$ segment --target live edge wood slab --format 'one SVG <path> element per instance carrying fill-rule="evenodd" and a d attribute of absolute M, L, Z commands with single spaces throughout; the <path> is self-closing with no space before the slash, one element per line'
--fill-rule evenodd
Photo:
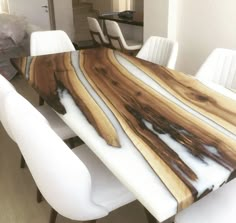
<path fill-rule="evenodd" d="M 53 109 L 63 116 L 67 113 L 67 109 L 62 99 L 66 100 L 65 95 L 69 95 L 89 122 L 96 130 L 99 135 L 114 149 L 122 149 L 122 139 L 110 118 L 104 111 L 104 106 L 109 109 L 131 142 L 146 160 L 173 197 L 177 202 L 177 208 L 176 212 L 181 210 L 235 177 L 236 163 L 236 101 L 212 90 L 195 79 L 184 74 L 109 49 L 100 48 L 64 53 L 33 57 L 26 57 L 11 60 L 22 74 L 23 74 L 30 84 Z M 102 100 L 102 105 L 98 100 Z"/>

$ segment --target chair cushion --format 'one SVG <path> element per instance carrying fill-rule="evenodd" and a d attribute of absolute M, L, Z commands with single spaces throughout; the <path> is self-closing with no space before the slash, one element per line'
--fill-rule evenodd
<path fill-rule="evenodd" d="M 130 50 L 137 50 L 141 48 L 142 46 L 143 45 L 139 42 L 134 40 L 126 40 L 127 45 L 127 49 Z"/>
<path fill-rule="evenodd" d="M 109 212 L 118 208 L 135 200 L 135 198 L 132 193 L 127 190 L 119 181 L 95 155 L 85 144 L 73 149 L 73 152 L 79 157 L 89 170 L 91 176 L 92 182 L 92 198 L 95 203 L 100 205 L 106 208 Z"/>

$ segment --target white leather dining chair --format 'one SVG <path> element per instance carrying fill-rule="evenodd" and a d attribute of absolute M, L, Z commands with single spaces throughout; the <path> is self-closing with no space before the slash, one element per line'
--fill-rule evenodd
<path fill-rule="evenodd" d="M 124 52 L 128 52 L 133 53 L 131 52 L 136 52 L 142 47 L 142 43 L 138 42 L 134 40 L 125 40 L 125 39 L 119 26 L 117 22 L 108 20 L 105 20 L 105 22 L 107 33 L 108 39 L 109 37 L 110 45 L 115 49 L 116 49 L 120 50 Z"/>
<path fill-rule="evenodd" d="M 216 48 L 207 58 L 198 71 L 196 75 L 196 78 L 207 82 L 212 82 L 223 86 L 227 88 L 236 89 L 236 50 L 226 49 L 220 48 Z"/>
<path fill-rule="evenodd" d="M 236 216 L 235 217 L 236 209 L 236 181 L 235 179 L 223 186 L 217 190 L 211 193 L 190 206 L 189 208 L 185 209 L 175 216 L 175 223 L 231 223 L 235 222 Z"/>
<path fill-rule="evenodd" d="M 101 28 L 99 23 L 96 18 L 88 17 L 87 17 L 90 33 L 93 40 L 96 45 L 100 45 L 109 46 L 109 41 L 107 37 L 108 36 L 105 36 Z"/>
<path fill-rule="evenodd" d="M 71 150 L 58 136 L 50 127 L 46 120 L 42 118 L 40 113 L 28 102 L 16 92 L 9 92 L 2 101 L 5 112 L 5 122 L 4 127 L 10 130 L 9 134 L 12 135 L 25 159 L 37 186 L 46 200 L 53 208 L 51 214 L 50 223 L 56 222 L 57 213 L 72 220 L 87 221 L 91 221 L 106 216 L 112 211 L 135 200 L 134 196 L 130 193 L 100 161 L 90 150 L 86 145 L 79 146 Z"/>
<path fill-rule="evenodd" d="M 60 30 L 51 30 L 49 31 L 40 31 L 34 32 L 31 34 L 30 41 L 30 55 L 33 56 L 43 55 L 57 53 L 72 51 L 76 51 L 70 39 L 66 33 L 64 31 Z"/>
<path fill-rule="evenodd" d="M 51 127 L 56 133 L 58 136 L 64 140 L 71 138 L 76 136 L 76 134 L 65 124 L 51 108 L 47 105 L 42 105 L 44 106 L 38 106 L 37 109 L 47 120 L 49 123 Z M 15 89 L 12 84 L 1 75 L 0 76 L 0 98 L 7 94 L 9 92 L 13 91 L 16 93 L 17 93 Z M 25 163 L 23 157 L 21 159 L 21 168 L 23 168 L 25 167 Z M 40 197 L 39 196 L 38 201 L 40 201 Z M 0 121 L 1 119 L 1 114 L 0 116 Z"/>
<path fill-rule="evenodd" d="M 175 41 L 171 40 L 167 38 L 156 36 L 152 36 L 148 38 L 148 39 L 144 44 L 140 51 L 138 53 L 136 57 L 140 58 L 141 59 L 167 67 L 174 70 L 176 62 L 178 53 L 178 43 Z"/>

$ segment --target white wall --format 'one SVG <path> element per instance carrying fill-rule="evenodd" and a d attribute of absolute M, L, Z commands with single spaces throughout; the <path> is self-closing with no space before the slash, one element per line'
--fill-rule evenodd
<path fill-rule="evenodd" d="M 167 37 L 168 33 L 168 14 L 169 0 L 144 0 L 144 40 L 146 40 L 149 36 L 156 35 L 164 37 Z"/>
<path fill-rule="evenodd" d="M 134 2 L 134 10 L 137 12 L 143 13 L 144 5 L 144 0 L 133 0 Z"/>
<path fill-rule="evenodd" d="M 212 50 L 217 47 L 230 48 L 236 49 L 236 1 L 234 0 L 186 0 L 178 0 L 177 33 L 177 39 L 180 45 L 179 48 L 179 57 L 176 69 L 183 71 L 190 74 L 195 74 L 202 63 Z"/>
<path fill-rule="evenodd" d="M 95 0 L 97 1 L 93 1 L 92 0 L 93 4 L 95 10 L 99 10 L 100 14 L 105 13 L 111 12 L 112 10 L 112 0 Z"/>
<path fill-rule="evenodd" d="M 112 8 L 113 0 L 85 0 L 82 2 L 91 3 L 93 4 L 93 8 L 96 10 L 98 10 L 100 14 L 110 12 L 112 11 Z"/>
<path fill-rule="evenodd" d="M 74 41 L 74 30 L 73 15 L 72 0 L 66 1 L 66 3 L 65 4 L 65 0 L 54 0 L 54 11 L 55 15 L 56 29 L 60 29 L 66 32 L 72 41 L 73 39 Z"/>

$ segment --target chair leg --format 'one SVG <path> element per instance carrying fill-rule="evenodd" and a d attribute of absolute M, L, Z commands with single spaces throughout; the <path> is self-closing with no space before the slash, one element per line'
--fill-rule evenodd
<path fill-rule="evenodd" d="M 43 197 L 41 193 L 37 187 L 37 202 L 39 203 L 43 201 Z"/>
<path fill-rule="evenodd" d="M 49 223 L 55 223 L 56 221 L 56 217 L 57 219 L 58 212 L 52 208 L 51 211 L 50 216 Z M 83 223 L 96 223 L 96 220 L 91 220 L 89 221 L 83 221 Z"/>
<path fill-rule="evenodd" d="M 157 223 L 156 217 L 155 219 L 154 217 L 145 207 L 144 210 L 145 208 L 145 212 L 148 222 L 149 223 Z"/>
<path fill-rule="evenodd" d="M 52 207 L 50 215 L 49 223 L 55 223 L 56 221 L 57 215 L 58 215 L 57 211 L 55 211 Z"/>
<path fill-rule="evenodd" d="M 24 155 L 21 155 L 20 168 L 23 168 L 21 169 L 25 168 L 26 164 L 25 160 L 23 156 Z"/>
<path fill-rule="evenodd" d="M 44 99 L 43 98 L 39 96 L 39 106 L 45 105 L 44 104 Z"/>
<path fill-rule="evenodd" d="M 74 140 L 74 138 L 69 138 L 68 141 L 69 146 L 71 149 L 75 147 Z"/>

